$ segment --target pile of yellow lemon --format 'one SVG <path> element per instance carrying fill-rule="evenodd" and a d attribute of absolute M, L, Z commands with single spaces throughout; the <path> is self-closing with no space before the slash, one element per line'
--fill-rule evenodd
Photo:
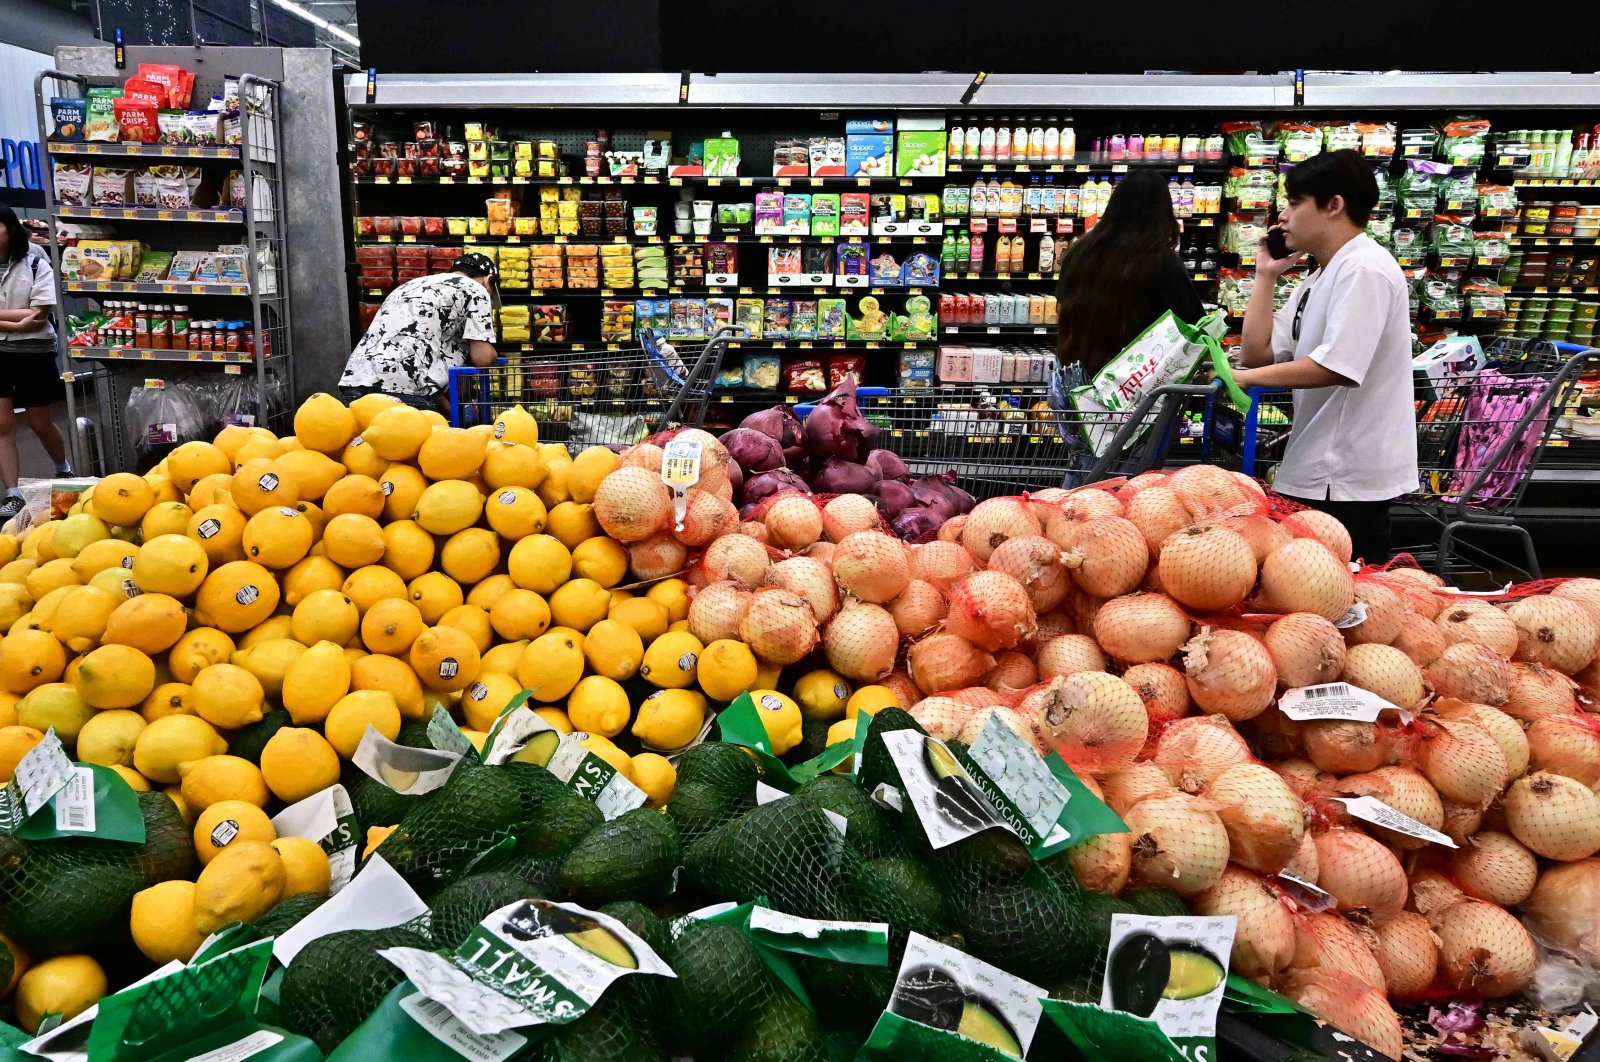
<path fill-rule="evenodd" d="M 584 743 L 662 806 L 676 783 L 669 754 L 701 735 L 711 707 L 750 689 L 772 692 L 780 707 L 760 714 L 777 753 L 799 744 L 803 718 L 837 722 L 831 738 L 849 737 L 855 714 L 897 702 L 887 689 L 856 691 L 828 670 L 801 676 L 791 698 L 775 691 L 779 678 L 737 640 L 703 646 L 686 628 L 690 585 L 675 577 L 629 592 L 627 550 L 603 533 L 593 513 L 594 490 L 620 459 L 602 446 L 571 455 L 564 444 L 540 444 L 535 419 L 519 405 L 489 424 L 464 429 L 378 394 L 346 404 L 318 393 L 298 409 L 290 436 L 255 427 L 226 427 L 211 441 L 184 442 L 147 474 L 118 473 L 97 481 L 63 516 L 0 538 L 0 783 L 51 727 L 75 760 L 112 767 L 135 789 L 164 788 L 192 826 L 202 871 L 197 882 L 165 882 L 140 894 L 131 912 L 134 941 L 154 962 L 188 958 L 210 930 L 235 919 L 256 917 L 283 896 L 329 889 L 328 859 L 313 842 L 277 837 L 266 809 L 306 798 L 337 782 L 370 724 L 387 739 L 444 706 L 477 747 L 513 698 L 528 689 L 530 707 L 562 733 L 582 732 Z M 227 753 L 233 736 L 280 708 L 289 718 L 253 760 Z M 57 958 L 27 974 L 41 993 L 74 966 Z M 627 730 L 649 751 L 630 756 L 609 739 Z M 624 683 L 639 678 L 656 690 L 635 703 Z"/>

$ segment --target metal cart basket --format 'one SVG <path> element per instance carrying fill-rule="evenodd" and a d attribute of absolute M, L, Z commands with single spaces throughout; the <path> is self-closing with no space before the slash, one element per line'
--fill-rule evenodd
<path fill-rule="evenodd" d="M 1487 367 L 1463 374 L 1432 374 L 1418 369 L 1414 383 L 1420 478 L 1416 490 L 1400 502 L 1438 526 L 1438 540 L 1407 550 L 1442 576 L 1513 569 L 1535 580 L 1541 575 L 1531 535 L 1516 522 L 1520 505 L 1563 411 L 1578 398 L 1580 374 L 1600 359 L 1600 351 L 1549 341 L 1498 337 L 1486 346 Z M 1293 410 L 1289 393 L 1254 391 L 1242 434 L 1241 461 L 1244 470 L 1269 480 L 1283 455 L 1292 428 Z M 1481 537 L 1512 538 L 1519 548 L 1516 556 L 1502 556 L 1476 541 Z"/>
<path fill-rule="evenodd" d="M 521 404 L 536 418 L 541 441 L 565 443 L 573 452 L 592 445 L 631 445 L 668 426 L 703 425 L 714 381 L 734 329 L 722 329 L 709 340 L 667 340 L 651 330 L 641 334 L 640 347 L 592 352 L 563 352 L 559 357 L 525 353 L 484 368 L 460 367 L 450 369 L 448 387 L 452 424 L 463 427 L 493 422 L 504 410 Z"/>

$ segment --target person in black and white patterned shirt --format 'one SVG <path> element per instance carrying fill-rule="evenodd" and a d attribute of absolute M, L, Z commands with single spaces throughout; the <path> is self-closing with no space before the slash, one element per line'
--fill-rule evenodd
<path fill-rule="evenodd" d="M 388 394 L 421 409 L 435 408 L 439 394 L 448 386 L 448 369 L 466 363 L 481 368 L 495 362 L 496 267 L 486 255 L 469 252 L 458 258 L 450 272 L 410 280 L 395 289 L 384 301 L 368 329 L 351 354 L 338 386 L 346 402 L 374 392 Z"/>

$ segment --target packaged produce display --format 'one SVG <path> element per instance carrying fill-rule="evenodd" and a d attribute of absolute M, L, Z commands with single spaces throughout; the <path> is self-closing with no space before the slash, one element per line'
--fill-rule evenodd
<path fill-rule="evenodd" d="M 138 1020 L 221 1045 L 269 1042 L 306 1058 L 443 1057 L 445 1039 L 483 1058 L 637 1057 L 1096 1058 L 1107 1041 L 1135 1037 L 1160 1059 L 1223 1050 L 1241 1020 L 1316 1044 L 1311 1015 L 1386 1058 L 1438 1041 L 1481 1054 L 1498 1042 L 1478 1010 L 1532 990 L 1536 1022 L 1596 963 L 1587 913 L 1600 837 L 1593 722 L 1600 583 L 1579 577 L 1468 594 L 1407 563 L 1361 566 L 1339 521 L 1275 498 L 1248 476 L 1205 465 L 979 501 L 946 476 L 918 473 L 858 398 L 853 374 L 803 413 L 769 404 L 719 436 L 685 425 L 619 448 L 548 442 L 521 405 L 468 429 L 384 397 L 309 397 L 283 435 L 229 418 L 240 396 L 153 381 L 137 415 L 192 436 L 149 438 L 154 466 L 56 491 L 1 540 L 0 595 L 13 620 L 0 643 L 0 684 L 14 703 L 1 733 L 0 962 L 6 963 L 6 1035 L 105 1038 Z M 541 970 L 556 1007 L 493 973 L 489 949 Z M 176 1003 L 218 983 L 232 985 L 222 1011 Z M 1050 352 L 1013 348 L 1011 373 Z M 601 368 L 563 386 L 609 387 Z"/>

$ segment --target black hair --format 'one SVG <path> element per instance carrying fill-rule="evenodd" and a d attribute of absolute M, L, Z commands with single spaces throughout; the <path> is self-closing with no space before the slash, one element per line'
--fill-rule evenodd
<path fill-rule="evenodd" d="M 1290 168 L 1286 180 L 1286 192 L 1290 199 L 1313 199 L 1319 207 L 1325 207 L 1336 195 L 1343 199 L 1345 216 L 1356 226 L 1365 226 L 1378 200 L 1378 187 L 1369 162 L 1358 152 L 1346 149 L 1318 154 Z"/>
<path fill-rule="evenodd" d="M 1093 374 L 1152 322 L 1147 294 L 1158 287 L 1160 276 L 1167 270 L 1180 231 L 1172 206 L 1167 183 L 1157 173 L 1138 172 L 1125 178 L 1114 188 L 1104 213 L 1093 229 L 1070 245 L 1061 263 L 1058 285 L 1058 355 L 1064 363 L 1079 362 L 1086 376 Z"/>
<path fill-rule="evenodd" d="M 7 204 L 0 202 L 0 226 L 5 229 L 8 239 L 7 257 L 12 262 L 21 262 L 29 253 L 30 243 L 28 235 L 15 211 Z"/>

